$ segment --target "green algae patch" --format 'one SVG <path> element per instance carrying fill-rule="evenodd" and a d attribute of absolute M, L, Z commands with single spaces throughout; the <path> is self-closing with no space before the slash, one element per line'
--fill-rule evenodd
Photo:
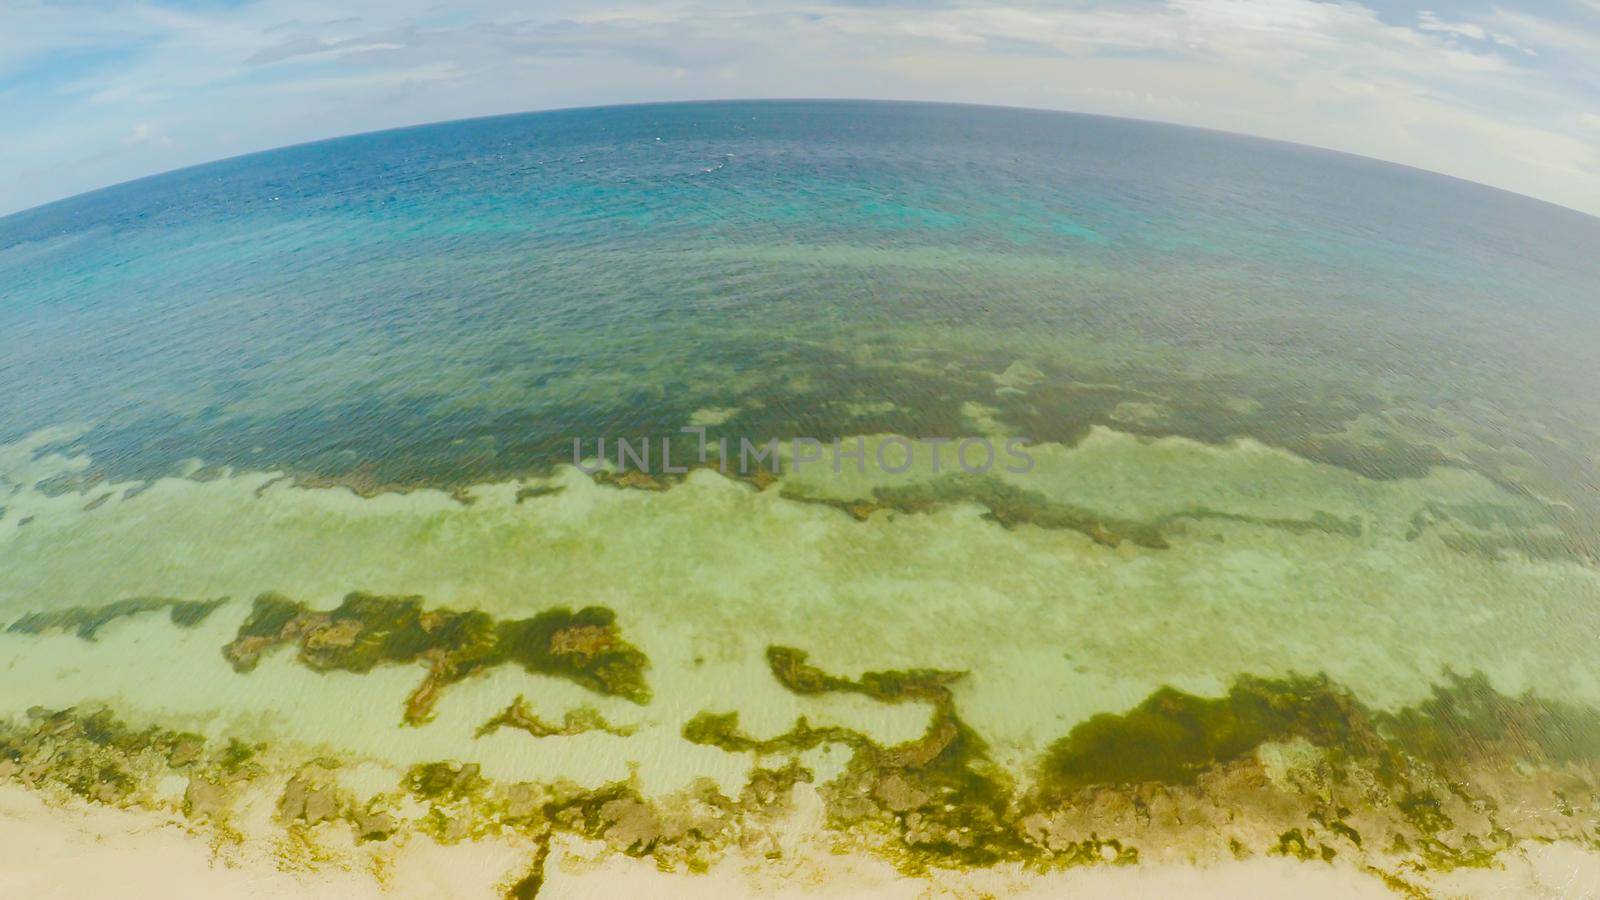
<path fill-rule="evenodd" d="M 767 647 L 766 656 L 770 670 L 781 685 L 792 692 L 803 695 L 836 692 L 857 693 L 882 702 L 895 703 L 910 700 L 941 702 L 948 697 L 947 685 L 964 676 L 965 672 L 930 669 L 868 672 L 854 680 L 831 675 L 810 664 L 806 651 L 777 645 Z"/>
<path fill-rule="evenodd" d="M 1525 824 L 1521 835 L 1590 841 L 1564 802 L 1552 805 L 1549 784 L 1591 793 L 1600 746 L 1592 713 L 1533 698 L 1500 695 L 1479 675 L 1438 686 L 1430 700 L 1396 713 L 1371 710 L 1326 676 L 1238 677 L 1224 697 L 1204 697 L 1162 687 L 1126 713 L 1095 715 L 1048 748 L 1026 793 L 990 762 L 987 746 L 958 716 L 948 685 L 962 673 L 935 669 L 871 672 L 853 679 L 814 667 L 802 650 L 774 645 L 766 653 L 774 678 L 795 694 L 857 693 L 889 704 L 919 699 L 934 705 L 927 731 L 919 739 L 887 747 L 849 729 L 811 727 L 802 717 L 790 731 L 764 739 L 741 731 L 737 713 L 701 713 L 684 728 L 685 739 L 733 752 L 795 754 L 824 743 L 846 744 L 853 752 L 842 774 L 820 787 L 830 827 L 865 838 L 907 874 L 933 867 L 981 867 L 1008 860 L 1041 866 L 1128 864 L 1141 859 L 1137 844 L 1190 840 L 1191 821 L 1283 821 L 1277 829 L 1246 844 L 1226 834 L 1214 849 L 1220 855 L 1264 853 L 1318 863 L 1349 853 L 1380 874 L 1396 867 L 1416 874 L 1492 864 L 1515 840 L 1493 810 L 1551 808 Z M 1396 850 L 1367 846 L 1362 831 L 1396 836 Z M 1530 761 L 1546 766 L 1545 783 L 1517 768 Z M 1267 759 L 1289 760 L 1290 769 L 1274 775 Z M 1151 820 L 1155 807 L 1169 810 L 1159 822 Z M 1105 838 L 1106 827 L 1125 833 Z"/>
<path fill-rule="evenodd" d="M 94 641 L 101 629 L 120 619 L 141 614 L 166 610 L 173 624 L 186 628 L 196 627 L 227 601 L 226 597 L 207 601 L 198 601 L 161 597 L 140 597 L 121 600 L 101 607 L 77 607 L 31 613 L 12 623 L 7 630 L 12 633 L 30 634 L 71 633 L 86 641 Z"/>
<path fill-rule="evenodd" d="M 1024 489 L 996 477 L 963 474 L 946 476 L 930 482 L 874 489 L 874 498 L 885 506 L 907 512 L 920 512 L 955 503 L 973 503 L 987 508 L 987 517 L 1007 528 L 1030 525 L 1042 528 L 1076 531 L 1103 545 L 1115 547 L 1125 541 L 1147 549 L 1166 549 L 1170 545 L 1158 526 L 1124 519 L 1106 517 L 1080 507 L 1053 500 L 1042 493 Z"/>
<path fill-rule="evenodd" d="M 247 776 L 258 773 L 262 770 L 257 761 L 260 755 L 265 748 L 265 744 L 252 744 L 232 737 L 217 755 L 217 765 L 228 776 Z"/>
<path fill-rule="evenodd" d="M 962 503 L 984 507 L 986 518 L 1010 530 L 1023 526 L 1078 532 L 1101 545 L 1114 548 L 1126 543 L 1149 550 L 1170 549 L 1170 537 L 1190 521 L 1219 521 L 1258 526 L 1297 534 L 1321 533 L 1359 539 L 1364 531 L 1361 521 L 1316 510 L 1305 518 L 1261 516 L 1212 509 L 1201 506 L 1171 512 L 1147 521 L 1109 515 L 1051 498 L 1044 493 L 1024 488 L 994 476 L 957 474 L 909 484 L 872 487 L 870 496 L 851 498 L 812 495 L 801 485 L 786 485 L 781 495 L 792 501 L 824 505 L 843 511 L 862 522 L 881 509 L 915 515 Z"/>
<path fill-rule="evenodd" d="M 789 732 L 767 739 L 753 738 L 738 729 L 738 713 L 703 713 L 684 726 L 685 739 L 735 752 L 797 753 L 828 743 L 846 744 L 853 751 L 843 773 L 820 789 L 833 827 L 887 837 L 891 856 L 902 871 L 919 872 L 930 866 L 982 866 L 1008 859 L 1023 859 L 1032 854 L 1018 833 L 1011 812 L 1014 796 L 1011 780 L 990 759 L 986 742 L 958 717 L 948 685 L 964 676 L 965 672 L 926 668 L 867 672 L 855 679 L 833 675 L 809 663 L 806 651 L 774 644 L 766 649 L 767 660 L 775 680 L 795 694 L 857 693 L 883 703 L 926 702 L 933 706 L 928 725 L 921 737 L 887 747 L 852 729 L 812 726 L 802 717 Z"/>
<path fill-rule="evenodd" d="M 1333 848 L 1309 841 L 1300 828 L 1292 828 L 1279 835 L 1277 846 L 1272 849 L 1272 854 L 1294 858 L 1303 862 L 1318 859 L 1329 862 L 1335 858 L 1336 852 Z"/>
<path fill-rule="evenodd" d="M 1148 549 L 1166 549 L 1169 545 L 1158 526 L 1099 515 L 1089 510 L 1056 501 L 1039 492 L 1026 490 L 996 477 L 963 474 L 942 476 L 931 481 L 873 487 L 868 497 L 836 497 L 813 494 L 802 484 L 786 484 L 781 491 L 783 498 L 794 502 L 821 505 L 840 510 L 858 521 L 867 521 L 880 510 L 919 515 L 957 504 L 975 504 L 986 509 L 985 517 L 1009 529 L 1024 525 L 1079 532 L 1099 543 L 1112 548 L 1126 541 Z"/>
<path fill-rule="evenodd" d="M 897 839 L 900 850 L 892 856 L 903 871 L 918 872 L 930 866 L 985 866 L 1006 860 L 1021 860 L 1036 855 L 1017 830 L 1013 807 L 1014 793 L 1011 780 L 989 757 L 987 744 L 957 716 L 951 704 L 941 702 L 934 711 L 923 736 L 895 746 L 864 745 L 850 760 L 843 775 L 823 789 L 831 819 L 839 826 L 864 825 L 868 830 L 885 828 Z"/>
<path fill-rule="evenodd" d="M 1169 688 L 1161 688 L 1127 714 L 1099 714 L 1075 726 L 1069 734 L 1049 747 L 1041 767 L 1041 783 L 1058 794 L 1093 785 L 1142 783 L 1189 784 L 1210 768 L 1236 760 L 1268 742 L 1300 737 L 1322 747 L 1377 747 L 1378 737 L 1370 728 L 1370 719 L 1354 700 L 1324 677 L 1257 678 L 1244 675 L 1223 698 L 1204 698 Z"/>
<path fill-rule="evenodd" d="M 545 867 L 550 851 L 548 834 L 537 845 L 534 856 L 524 874 L 508 886 L 504 896 L 510 900 L 533 900 L 538 897 L 543 887 L 545 878 Z"/>
<path fill-rule="evenodd" d="M 771 738 L 759 739 L 748 735 L 739 728 L 739 714 L 735 712 L 721 714 L 702 712 L 686 723 L 682 730 L 683 737 L 691 743 L 715 747 L 730 752 L 751 752 L 759 754 L 799 753 L 829 743 L 837 743 L 861 748 L 870 743 L 865 736 L 851 729 L 829 726 L 818 728 L 811 726 L 804 717 L 799 718 L 789 731 Z"/>
<path fill-rule="evenodd" d="M 632 735 L 638 729 L 631 725 L 614 725 L 607 720 L 595 708 L 586 706 L 567 711 L 564 715 L 562 723 L 558 725 L 547 722 L 532 712 L 523 696 L 519 695 L 509 706 L 479 727 L 475 735 L 481 738 L 504 728 L 521 730 L 536 738 L 560 736 L 570 736 L 597 731 L 623 737 Z"/>
<path fill-rule="evenodd" d="M 1465 676 L 1449 673 L 1444 684 L 1434 685 L 1431 697 L 1416 706 L 1378 716 L 1378 728 L 1400 749 L 1434 765 L 1447 766 L 1473 760 L 1512 759 L 1535 764 L 1568 764 L 1600 761 L 1600 711 L 1552 701 L 1529 694 L 1514 698 L 1496 692 L 1482 673 Z"/>
<path fill-rule="evenodd" d="M 407 700 L 403 721 L 415 725 L 429 720 L 440 692 L 449 685 L 499 665 L 516 665 L 531 673 L 564 678 L 596 692 L 645 704 L 651 696 L 643 674 L 649 663 L 643 653 L 620 637 L 612 610 L 594 605 L 575 611 L 562 607 L 546 610 L 528 619 L 498 620 L 483 612 L 425 608 L 421 597 L 383 596 L 353 591 L 332 611 L 313 610 L 273 593 L 257 597 L 251 613 L 222 653 L 238 672 L 252 671 L 263 653 L 285 644 L 298 645 L 297 660 L 313 670 L 365 673 L 380 665 L 424 663 L 428 674 Z"/>
<path fill-rule="evenodd" d="M 445 761 L 416 765 L 407 772 L 405 783 L 410 792 L 421 800 L 458 800 L 478 795 L 483 792 L 487 783 L 480 774 L 480 768 L 475 764 L 454 765 Z"/>
<path fill-rule="evenodd" d="M 1281 530 L 1293 534 L 1323 533 L 1355 539 L 1363 535 L 1363 526 L 1358 519 L 1340 517 L 1320 510 L 1303 519 L 1247 515 L 1199 507 L 1163 516 L 1155 524 L 1158 529 L 1184 520 L 1204 521 L 1209 520 L 1255 525 Z"/>
<path fill-rule="evenodd" d="M 1394 712 L 1371 710 L 1325 677 L 1260 678 L 1241 675 L 1223 698 L 1203 698 L 1163 687 L 1127 713 L 1098 715 L 1076 727 L 1047 751 L 1026 808 L 1048 810 L 1037 821 L 1075 820 L 1063 811 L 1125 797 L 1204 795 L 1234 783 L 1242 793 L 1231 801 L 1247 812 L 1254 801 L 1267 818 L 1298 805 L 1300 824 L 1284 828 L 1266 852 L 1302 860 L 1329 860 L 1348 852 L 1392 886 L 1399 882 L 1376 862 L 1413 874 L 1491 867 L 1520 840 L 1593 842 L 1591 826 L 1574 825 L 1567 792 L 1583 793 L 1592 805 L 1600 760 L 1600 713 L 1527 695 L 1514 697 L 1496 692 L 1482 674 L 1450 676 L 1422 703 Z M 1262 767 L 1267 745 L 1292 746 L 1315 748 L 1293 771 L 1271 776 Z M 1219 792 L 1208 804 L 1225 805 L 1231 798 Z M 1262 776 L 1274 788 L 1262 794 Z"/>
<path fill-rule="evenodd" d="M 736 751 L 795 752 L 829 742 L 846 744 L 855 750 L 842 775 L 822 788 L 832 823 L 841 828 L 857 827 L 890 834 L 898 866 L 912 873 L 930 866 L 978 866 L 1031 855 L 1018 835 L 1012 815 L 1013 787 L 1008 776 L 991 761 L 986 742 L 959 718 L 949 686 L 966 672 L 928 668 L 869 671 L 854 679 L 833 675 L 809 663 L 806 651 L 776 645 L 767 647 L 766 658 L 775 680 L 795 694 L 856 693 L 884 703 L 927 702 L 934 707 L 923 736 L 894 746 L 883 746 L 864 735 L 844 728 L 812 728 L 803 717 L 790 732 L 764 741 L 751 739 L 737 730 L 737 714 L 697 717 L 685 730 L 686 738 Z"/>
<path fill-rule="evenodd" d="M 1163 687 L 1126 714 L 1099 714 L 1074 727 L 1068 735 L 1051 745 L 1040 767 L 1041 784 L 1058 793 L 1104 784 L 1190 784 L 1204 772 L 1247 755 L 1266 743 L 1300 738 L 1348 758 L 1372 761 L 1382 775 L 1393 776 L 1411 761 L 1446 770 L 1477 763 L 1585 764 L 1600 761 L 1600 712 L 1530 696 L 1510 697 L 1494 690 L 1484 675 L 1448 675 L 1445 684 L 1435 685 L 1430 699 L 1395 712 L 1370 710 L 1324 676 L 1291 676 L 1279 679 L 1240 676 L 1225 697 L 1205 698 Z"/>

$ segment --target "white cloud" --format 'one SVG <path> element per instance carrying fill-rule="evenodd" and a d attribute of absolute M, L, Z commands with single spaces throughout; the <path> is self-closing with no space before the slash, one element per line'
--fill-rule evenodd
<path fill-rule="evenodd" d="M 1465 177 L 1600 213 L 1600 163 L 1592 120 L 1600 77 L 1600 25 L 1499 7 L 1456 18 L 1423 11 L 1409 25 L 1388 20 L 1363 3 L 1308 0 L 1175 0 L 1066 5 L 1036 0 L 982 6 L 974 0 L 885 4 L 790 0 L 674 0 L 588 4 L 475 0 L 443 8 L 428 0 L 359 0 L 334 10 L 305 0 L 262 0 L 242 6 L 176 11 L 142 0 L 115 0 L 92 15 L 53 3 L 10 3 L 0 44 L 0 172 L 0 210 L 12 209 L 164 168 L 336 134 L 464 116 L 593 103 L 737 96 L 869 96 L 1035 105 L 1176 121 L 1344 149 Z M 75 71 L 61 61 L 91 59 L 99 52 L 109 60 Z M 161 136 L 124 144 L 144 124 Z"/>
<path fill-rule="evenodd" d="M 141 145 L 154 145 L 164 147 L 170 147 L 175 144 L 159 127 L 147 122 L 140 122 L 134 126 L 133 130 L 123 141 L 124 145 L 136 146 Z"/>
<path fill-rule="evenodd" d="M 1492 42 L 1501 46 L 1518 50 L 1530 56 L 1536 55 L 1536 51 L 1526 47 L 1509 35 L 1496 31 L 1492 31 L 1476 23 L 1444 20 L 1432 11 L 1424 10 L 1417 15 L 1418 28 L 1424 31 L 1440 33 L 1479 42 Z"/>

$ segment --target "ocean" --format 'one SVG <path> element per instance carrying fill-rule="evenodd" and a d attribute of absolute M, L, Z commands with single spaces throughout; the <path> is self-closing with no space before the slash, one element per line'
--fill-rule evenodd
<path fill-rule="evenodd" d="M 1476 184 L 1340 153 L 1202 130 L 1084 115 L 937 104 L 771 100 L 564 110 L 422 126 L 273 150 L 122 184 L 0 219 L 0 779 L 48 799 L 47 820 L 105 807 L 166 822 L 239 865 L 426 895 L 435 882 L 363 873 L 456 865 L 503 850 L 486 892 L 573 894 L 618 870 L 690 892 L 773 894 L 828 880 L 874 892 L 1020 892 L 1103 871 L 1202 873 L 1237 864 L 1348 890 L 1484 893 L 1541 890 L 1550 865 L 1600 875 L 1600 422 L 1600 219 Z"/>

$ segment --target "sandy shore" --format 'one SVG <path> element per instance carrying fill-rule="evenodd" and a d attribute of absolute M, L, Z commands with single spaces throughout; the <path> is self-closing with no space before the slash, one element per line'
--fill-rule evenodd
<path fill-rule="evenodd" d="M 334 862 L 286 872 L 263 840 L 214 851 L 207 836 L 187 829 L 178 817 L 70 800 L 58 803 L 17 785 L 0 785 L 0 896 L 161 898 L 272 897 L 298 898 L 501 897 L 526 863 L 526 848 L 491 838 L 444 847 L 427 839 L 409 840 L 374 871 L 351 870 Z M 1002 867 L 976 872 L 939 872 L 913 879 L 870 857 L 820 854 L 770 867 L 750 858 L 730 858 L 703 875 L 662 873 L 650 862 L 594 854 L 595 847 L 576 842 L 554 848 L 541 896 L 568 898 L 656 897 L 893 898 L 975 896 L 1116 898 L 1133 896 L 1357 898 L 1394 896 L 1380 878 L 1350 866 L 1264 857 L 1203 867 L 1164 865 L 1092 868 L 1040 873 Z M 1567 844 L 1528 845 L 1502 870 L 1465 872 L 1438 880 L 1435 886 L 1452 896 L 1581 898 L 1600 896 L 1600 853 Z"/>

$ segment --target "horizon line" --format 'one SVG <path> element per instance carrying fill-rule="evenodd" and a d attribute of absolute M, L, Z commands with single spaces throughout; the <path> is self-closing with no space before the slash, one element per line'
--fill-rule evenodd
<path fill-rule="evenodd" d="M 429 128 L 500 119 L 573 112 L 656 107 L 725 104 L 846 103 L 958 107 L 1104 119 L 1197 131 L 1327 153 L 1404 169 L 1489 190 L 1600 222 L 1600 214 L 1472 179 L 1410 164 L 1340 149 L 1257 134 L 1158 119 L 1046 107 L 964 101 L 863 97 L 733 97 L 638 101 L 549 107 L 427 121 L 369 130 L 349 132 L 258 149 L 174 167 L 107 184 L 0 214 L 0 228 L 12 219 L 95 194 L 175 174 L 267 154 L 359 138 Z"/>

